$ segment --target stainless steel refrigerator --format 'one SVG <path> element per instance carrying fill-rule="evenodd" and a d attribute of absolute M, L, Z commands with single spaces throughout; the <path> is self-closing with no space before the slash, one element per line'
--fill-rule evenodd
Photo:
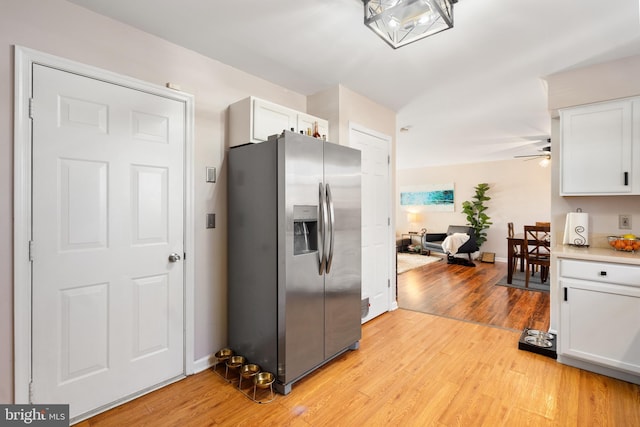
<path fill-rule="evenodd" d="M 292 132 L 285 131 L 260 144 L 248 144 L 230 149 L 228 159 L 228 342 L 231 349 L 276 376 L 275 389 L 283 394 L 289 393 L 293 383 L 346 350 L 358 348 L 361 335 L 361 168 L 360 151 Z"/>

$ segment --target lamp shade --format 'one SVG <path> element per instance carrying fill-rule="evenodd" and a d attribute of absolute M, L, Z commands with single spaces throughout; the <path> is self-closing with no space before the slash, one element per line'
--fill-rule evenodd
<path fill-rule="evenodd" d="M 397 48 L 442 31 L 453 27 L 453 4 L 458 0 L 363 0 L 364 6 L 364 23 L 391 46 Z"/>

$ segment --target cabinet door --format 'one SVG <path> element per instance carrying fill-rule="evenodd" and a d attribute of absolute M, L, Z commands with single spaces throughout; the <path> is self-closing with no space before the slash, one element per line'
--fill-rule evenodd
<path fill-rule="evenodd" d="M 625 194 L 632 193 L 632 125 L 632 104 L 630 100 L 625 100 L 578 107 L 561 111 L 561 164 L 560 169 L 561 195 Z"/>
<path fill-rule="evenodd" d="M 328 135 L 328 123 L 327 121 L 311 115 L 303 113 L 298 113 L 297 118 L 297 127 L 298 131 L 302 131 L 306 134 L 308 129 L 311 129 L 311 133 L 313 133 L 314 126 L 315 122 L 318 122 L 318 128 L 320 135 Z"/>
<path fill-rule="evenodd" d="M 295 111 L 282 106 L 255 98 L 253 108 L 253 129 L 252 142 L 260 142 L 268 140 L 268 137 L 275 134 L 279 134 L 284 130 L 289 130 L 296 127 L 296 121 L 297 115 Z"/>
<path fill-rule="evenodd" d="M 318 128 L 320 135 L 326 135 L 326 139 L 329 140 L 329 130 L 328 121 L 319 119 L 318 122 Z"/>
<path fill-rule="evenodd" d="M 606 366 L 633 373 L 640 373 L 640 288 L 636 287 L 614 285 L 560 278 L 560 286 L 566 296 L 561 305 L 561 321 L 559 337 L 561 354 Z"/>

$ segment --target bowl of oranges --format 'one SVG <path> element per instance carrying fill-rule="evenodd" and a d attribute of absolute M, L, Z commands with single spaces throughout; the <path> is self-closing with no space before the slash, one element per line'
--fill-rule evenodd
<path fill-rule="evenodd" d="M 636 236 L 632 234 L 627 234 L 623 236 L 608 236 L 608 241 L 610 246 L 616 251 L 635 252 L 640 250 L 640 239 L 636 238 Z"/>

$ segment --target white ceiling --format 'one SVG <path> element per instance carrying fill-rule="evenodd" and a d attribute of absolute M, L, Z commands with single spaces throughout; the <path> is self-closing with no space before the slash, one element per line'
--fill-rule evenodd
<path fill-rule="evenodd" d="M 363 6 L 361 0 L 108 0 L 68 0 L 300 93 L 307 95 L 341 84 L 397 112 L 397 165 L 399 169 L 436 165 L 510 159 L 515 155 L 536 153 L 550 133 L 550 120 L 543 77 L 567 69 L 640 53 L 639 0 L 460 0 L 454 7 L 454 28 L 396 50 L 389 47 L 363 24 Z M 399 132 L 401 127 L 410 127 L 409 132 Z"/>

